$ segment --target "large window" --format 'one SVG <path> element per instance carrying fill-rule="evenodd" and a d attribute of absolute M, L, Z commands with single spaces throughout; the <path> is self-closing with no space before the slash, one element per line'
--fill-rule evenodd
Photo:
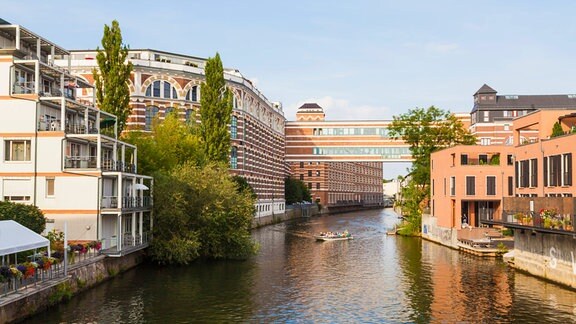
<path fill-rule="evenodd" d="M 538 176 L 538 163 L 537 159 L 531 159 L 530 162 L 530 187 L 537 187 L 538 185 L 538 180 L 537 182 Z"/>
<path fill-rule="evenodd" d="M 159 97 L 170 99 L 176 99 L 178 98 L 176 89 L 167 81 L 161 81 L 157 80 L 152 83 L 146 90 L 145 96 L 154 97 L 161 98 Z"/>
<path fill-rule="evenodd" d="M 237 149 L 234 145 L 231 150 L 231 154 L 230 165 L 231 169 L 237 169 Z"/>
<path fill-rule="evenodd" d="M 5 150 L 5 156 L 4 154 L 5 161 L 31 161 L 31 140 L 4 140 Z"/>
<path fill-rule="evenodd" d="M 496 195 L 496 177 L 494 176 L 487 176 L 486 181 L 487 195 Z"/>
<path fill-rule="evenodd" d="M 469 196 L 475 195 L 475 176 L 466 176 L 466 195 L 471 195 Z"/>
<path fill-rule="evenodd" d="M 456 192 L 455 179 L 456 178 L 452 176 L 451 178 L 450 176 L 450 194 L 451 196 L 455 196 Z"/>
<path fill-rule="evenodd" d="M 185 99 L 189 101 L 198 102 L 198 86 L 193 86 L 187 93 Z"/>
<path fill-rule="evenodd" d="M 237 137 L 237 118 L 236 116 L 232 116 L 231 121 L 230 129 L 230 133 L 231 139 L 236 139 Z"/>
<path fill-rule="evenodd" d="M 562 175 L 563 185 L 566 186 L 571 186 L 572 184 L 572 153 L 562 154 Z"/>
<path fill-rule="evenodd" d="M 549 170 L 548 177 L 548 182 L 549 186 L 553 186 L 552 187 L 561 185 L 561 179 L 562 173 L 561 169 L 562 165 L 562 160 L 561 155 L 555 155 L 553 156 L 549 156 L 548 159 L 548 172 Z"/>
<path fill-rule="evenodd" d="M 145 118 L 145 130 L 147 131 L 151 131 L 152 129 L 152 123 L 154 119 L 157 115 L 159 110 L 159 108 L 155 106 L 148 106 L 150 107 L 146 107 Z"/>

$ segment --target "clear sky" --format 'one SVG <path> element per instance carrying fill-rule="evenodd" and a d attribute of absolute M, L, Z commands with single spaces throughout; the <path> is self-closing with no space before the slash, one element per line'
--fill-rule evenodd
<path fill-rule="evenodd" d="M 219 52 L 226 67 L 235 68 L 254 83 L 270 100 L 282 102 L 286 118 L 294 121 L 296 108 L 305 102 L 318 102 L 325 110 L 327 119 L 390 119 L 415 107 L 435 106 L 454 112 L 468 112 L 472 109 L 472 94 L 486 82 L 501 94 L 563 94 L 576 92 L 576 1 L 488 0 L 478 2 L 458 0 L 416 1 L 313 0 L 269 1 L 242 0 L 196 1 L 55 1 L 12 1 L 2 0 L 0 17 L 14 24 L 19 24 L 67 49 L 92 49 L 100 44 L 104 25 L 115 19 L 119 21 L 125 43 L 132 48 L 149 48 L 207 58 Z"/>

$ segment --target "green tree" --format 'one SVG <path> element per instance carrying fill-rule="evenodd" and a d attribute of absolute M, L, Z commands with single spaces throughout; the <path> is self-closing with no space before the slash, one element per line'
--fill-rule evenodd
<path fill-rule="evenodd" d="M 198 127 L 196 123 L 187 123 L 179 119 L 177 114 L 170 114 L 160 123 L 157 119 L 153 121 L 152 130 L 150 133 L 146 132 L 130 132 L 126 134 L 125 139 L 128 142 L 138 147 L 138 169 L 141 174 L 155 175 L 160 171 L 168 171 L 177 166 L 189 162 L 198 165 L 202 165 L 206 162 L 202 151 L 202 147 L 198 133 Z"/>
<path fill-rule="evenodd" d="M 407 232 L 416 233 L 420 231 L 421 216 L 424 207 L 427 207 L 430 196 L 429 190 L 430 182 L 430 154 L 440 149 L 460 144 L 469 145 L 475 144 L 476 140 L 464 127 L 461 121 L 449 112 L 432 106 L 427 109 L 421 108 L 410 109 L 406 114 L 394 116 L 393 121 L 389 128 L 389 133 L 392 138 L 404 140 L 410 147 L 413 163 L 410 169 L 407 186 L 402 189 L 402 199 L 401 204 L 403 213 L 408 223 L 407 228 L 398 232 L 406 234 Z"/>
<path fill-rule="evenodd" d="M 234 175 L 233 177 L 232 175 L 232 179 L 236 184 L 237 190 L 240 192 L 246 191 L 255 199 L 257 199 L 257 195 L 254 190 L 248 182 L 244 177 L 238 175 Z"/>
<path fill-rule="evenodd" d="M 555 137 L 564 135 L 564 131 L 563 131 L 562 127 L 559 122 L 555 122 L 553 126 L 551 137 Z"/>
<path fill-rule="evenodd" d="M 117 116 L 119 134 L 123 130 L 131 110 L 129 105 L 130 95 L 129 84 L 128 84 L 133 67 L 131 62 L 126 62 L 128 51 L 128 47 L 122 43 L 122 37 L 119 23 L 113 19 L 111 27 L 105 24 L 103 37 L 101 42 L 103 49 L 98 48 L 96 57 L 99 69 L 93 69 L 93 75 L 95 82 L 96 97 L 97 103 L 101 110 L 111 113 Z"/>
<path fill-rule="evenodd" d="M 307 201 L 311 201 L 311 194 L 309 189 L 303 181 L 289 177 L 285 178 L 285 194 L 286 204 L 292 204 L 298 202 Z"/>
<path fill-rule="evenodd" d="M 42 212 L 38 207 L 31 205 L 27 205 L 9 202 L 0 201 L 0 220 L 13 220 L 35 232 L 39 234 L 43 232 L 45 228 L 46 220 Z"/>
<path fill-rule="evenodd" d="M 150 252 L 153 260 L 163 264 L 187 264 L 199 257 L 237 259 L 245 258 L 255 253 L 258 247 L 251 238 L 250 231 L 255 201 L 248 190 L 237 191 L 237 185 L 228 174 L 227 165 L 210 163 L 200 167 L 190 163 L 186 163 L 158 176 L 155 180 L 155 233 Z"/>
<path fill-rule="evenodd" d="M 228 126 L 230 124 L 232 109 L 232 95 L 229 89 L 226 88 L 223 72 L 223 66 L 219 55 L 217 52 L 215 57 L 207 60 L 205 68 L 205 75 L 206 81 L 202 84 L 201 91 L 201 104 L 200 113 L 201 117 L 200 134 L 203 143 L 204 153 L 209 161 L 228 163 L 230 147 L 230 136 Z"/>

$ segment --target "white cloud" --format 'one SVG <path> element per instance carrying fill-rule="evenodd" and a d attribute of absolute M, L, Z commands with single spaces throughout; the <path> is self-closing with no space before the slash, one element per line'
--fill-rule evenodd
<path fill-rule="evenodd" d="M 294 120 L 296 119 L 295 115 L 298 108 L 305 103 L 316 103 L 323 108 L 326 116 L 326 120 L 379 120 L 392 119 L 392 115 L 391 109 L 385 106 L 357 105 L 351 104 L 349 100 L 336 98 L 329 96 L 325 96 L 320 98 L 312 98 L 299 102 L 294 105 L 290 105 L 284 109 L 285 117 L 289 120 Z"/>

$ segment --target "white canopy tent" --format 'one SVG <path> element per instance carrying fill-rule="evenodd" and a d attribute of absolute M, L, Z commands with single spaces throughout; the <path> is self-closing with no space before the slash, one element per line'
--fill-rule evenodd
<path fill-rule="evenodd" d="M 20 224 L 12 220 L 0 221 L 0 256 L 3 256 L 29 250 L 46 247 L 49 249 L 50 244 L 49 240 Z"/>

